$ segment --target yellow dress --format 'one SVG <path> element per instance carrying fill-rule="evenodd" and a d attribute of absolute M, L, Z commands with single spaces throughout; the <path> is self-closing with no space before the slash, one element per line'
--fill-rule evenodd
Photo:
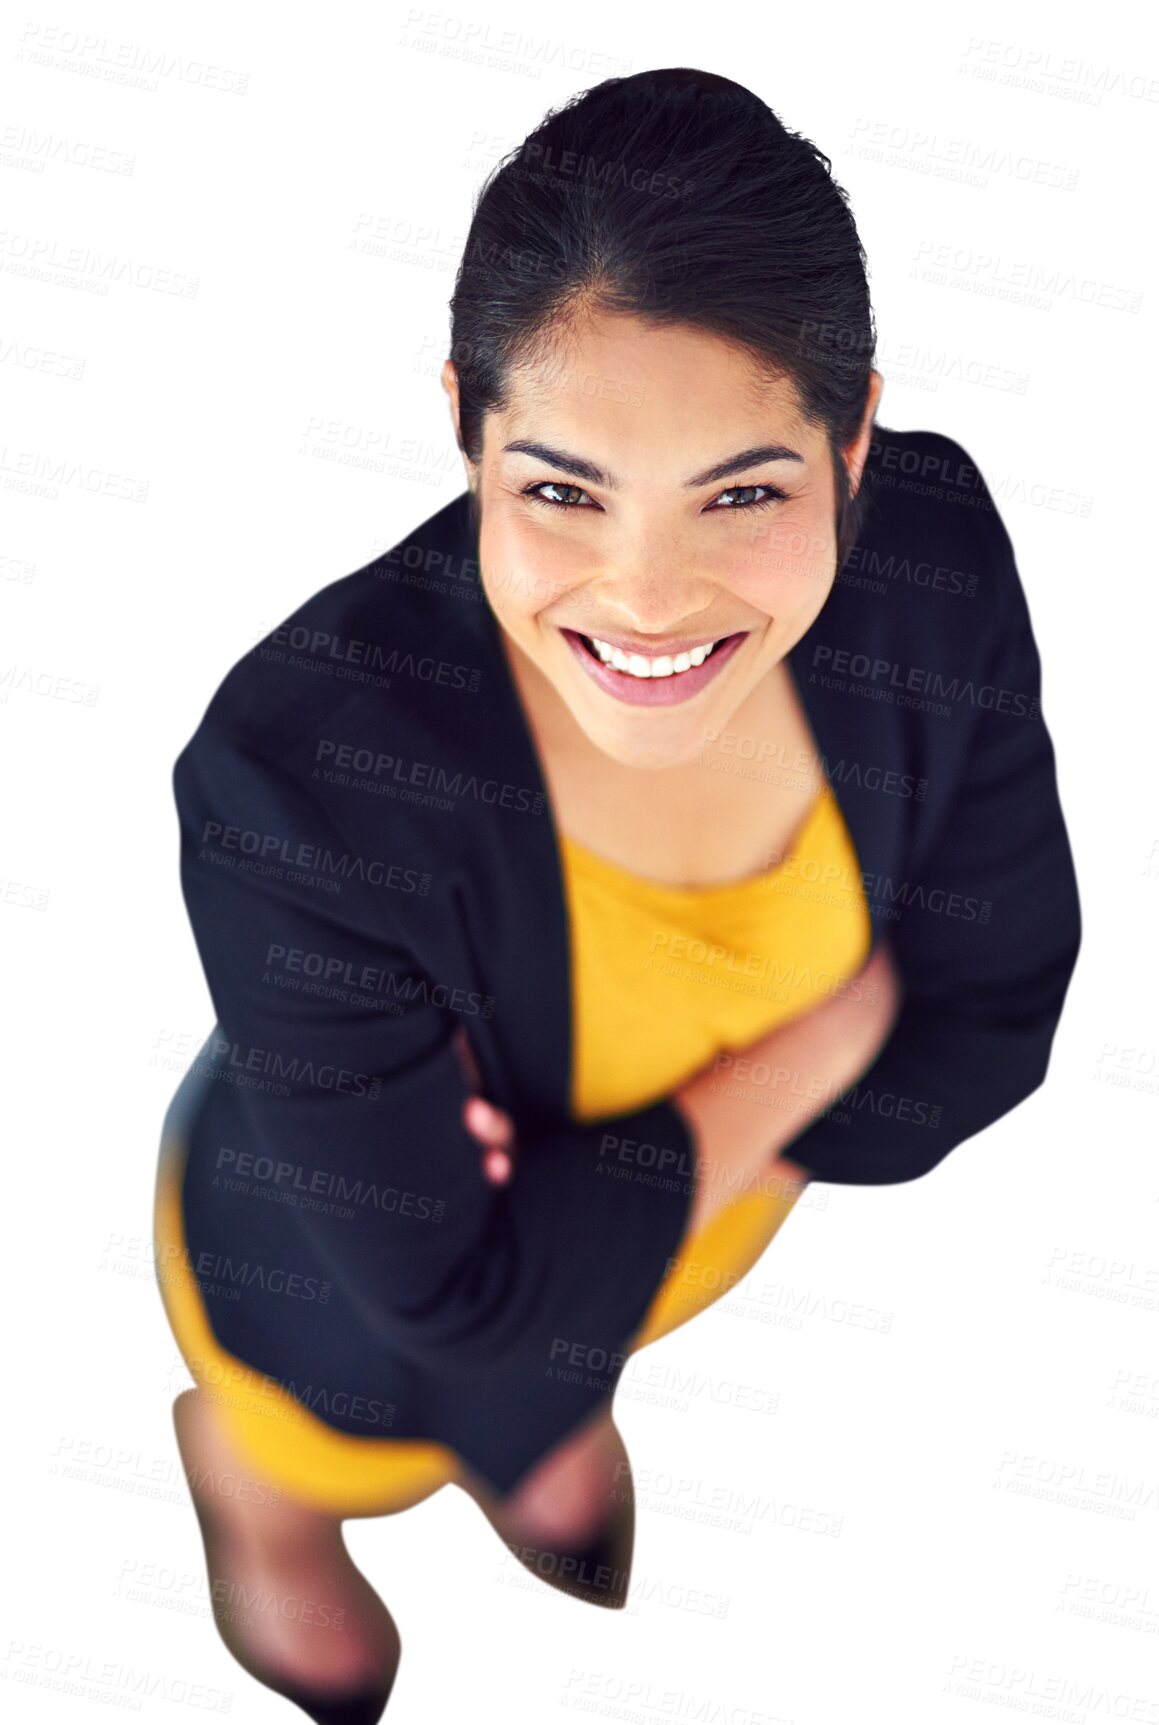
<path fill-rule="evenodd" d="M 582 1121 L 634 1110 L 673 1092 L 721 1050 L 738 1049 L 812 1008 L 860 969 L 870 952 L 871 925 L 855 849 L 833 792 L 824 782 L 787 855 L 771 868 L 737 883 L 676 888 L 625 871 L 562 834 L 561 838 L 572 955 L 574 1035 L 572 1117 Z M 456 1452 L 439 1443 L 348 1435 L 325 1424 L 278 1385 L 231 1355 L 215 1340 L 185 1251 L 180 1200 L 182 1149 L 178 1134 L 162 1144 L 155 1203 L 156 1269 L 168 1318 L 189 1371 L 219 1409 L 234 1445 L 260 1476 L 306 1504 L 339 1515 L 374 1515 L 416 1504 L 459 1474 Z M 695 1233 L 685 1237 L 627 1351 L 633 1352 L 664 1335 L 721 1296 L 758 1261 L 798 1197 L 778 1189 L 740 1195 Z"/>

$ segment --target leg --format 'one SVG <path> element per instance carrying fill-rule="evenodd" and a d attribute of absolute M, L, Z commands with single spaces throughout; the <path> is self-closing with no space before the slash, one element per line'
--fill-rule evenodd
<path fill-rule="evenodd" d="M 467 1468 L 457 1482 L 473 1498 L 513 1554 L 538 1578 L 579 1600 L 614 1609 L 623 1608 L 627 1598 L 634 1542 L 634 1495 L 630 1463 L 624 1442 L 607 1405 L 535 1465 L 510 1494 L 501 1498 Z"/>
<path fill-rule="evenodd" d="M 546 1583 L 592 1602 L 621 1608 L 626 1601 L 634 1539 L 634 1498 L 630 1461 L 608 1404 L 539 1463 L 507 1498 L 499 1499 L 469 1470 L 460 1481 L 516 1556 Z M 804 1185 L 770 1176 L 756 1189 L 732 1200 L 698 1228 L 689 1229 L 639 1331 L 628 1345 L 629 1354 L 664 1336 L 728 1292 L 758 1261 L 800 1197 Z"/>
<path fill-rule="evenodd" d="M 192 1388 L 177 1397 L 173 1409 L 178 1445 L 205 1545 L 215 1624 L 230 1652 L 253 1677 L 299 1704 L 320 1725 L 376 1725 L 385 1706 L 399 1663 L 401 1641 L 390 1612 L 350 1557 L 342 1537 L 342 1519 L 290 1501 L 278 1488 L 260 1480 L 232 1448 L 206 1391 Z M 230 1488 L 238 1479 L 248 1482 L 245 1495 Z"/>

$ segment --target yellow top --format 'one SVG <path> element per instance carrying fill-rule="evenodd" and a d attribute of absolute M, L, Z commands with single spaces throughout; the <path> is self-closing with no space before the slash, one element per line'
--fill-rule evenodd
<path fill-rule="evenodd" d="M 738 1049 L 817 1005 L 863 967 L 871 944 L 871 928 L 858 859 L 836 798 L 825 781 L 784 858 L 756 876 L 715 886 L 674 887 L 622 870 L 563 833 L 561 846 L 570 914 L 575 1048 L 571 1098 L 574 1118 L 585 1121 L 646 1106 L 679 1087 L 721 1049 Z"/>
<path fill-rule="evenodd" d="M 655 882 L 614 865 L 563 833 L 561 845 L 570 915 L 575 1046 L 572 1079 L 572 1111 L 578 1121 L 634 1110 L 675 1091 L 720 1050 L 738 1050 L 812 1008 L 860 970 L 870 953 L 872 930 L 856 852 L 835 796 L 824 781 L 786 856 L 767 870 L 737 882 L 684 888 Z M 774 1179 L 734 1198 L 680 1245 L 628 1351 L 653 1342 L 704 1309 L 751 1270 L 789 1213 L 802 1189 Z"/>

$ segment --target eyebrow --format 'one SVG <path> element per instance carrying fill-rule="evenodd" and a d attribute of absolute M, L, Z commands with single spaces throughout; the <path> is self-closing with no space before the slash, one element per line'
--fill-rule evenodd
<path fill-rule="evenodd" d="M 621 484 L 612 474 L 584 458 L 532 440 L 517 440 L 503 446 L 503 453 L 524 453 L 579 478 L 617 491 Z M 769 444 L 749 448 L 726 458 L 684 482 L 686 488 L 699 487 L 774 461 L 805 461 L 802 455 L 784 445 Z"/>

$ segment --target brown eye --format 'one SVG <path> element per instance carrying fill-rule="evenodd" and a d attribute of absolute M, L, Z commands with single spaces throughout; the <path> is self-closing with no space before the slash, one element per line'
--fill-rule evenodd
<path fill-rule="evenodd" d="M 766 497 L 750 502 L 728 505 L 727 508 L 732 512 L 770 507 L 774 502 L 787 500 L 788 494 L 773 486 L 747 486 L 731 488 L 719 495 L 723 497 L 736 497 L 744 493 L 767 492 Z"/>
<path fill-rule="evenodd" d="M 543 490 L 574 493 L 580 496 L 589 495 L 579 487 L 561 482 L 538 482 L 523 493 L 531 501 L 553 508 L 571 509 L 578 506 L 573 503 L 565 503 L 539 495 Z"/>

